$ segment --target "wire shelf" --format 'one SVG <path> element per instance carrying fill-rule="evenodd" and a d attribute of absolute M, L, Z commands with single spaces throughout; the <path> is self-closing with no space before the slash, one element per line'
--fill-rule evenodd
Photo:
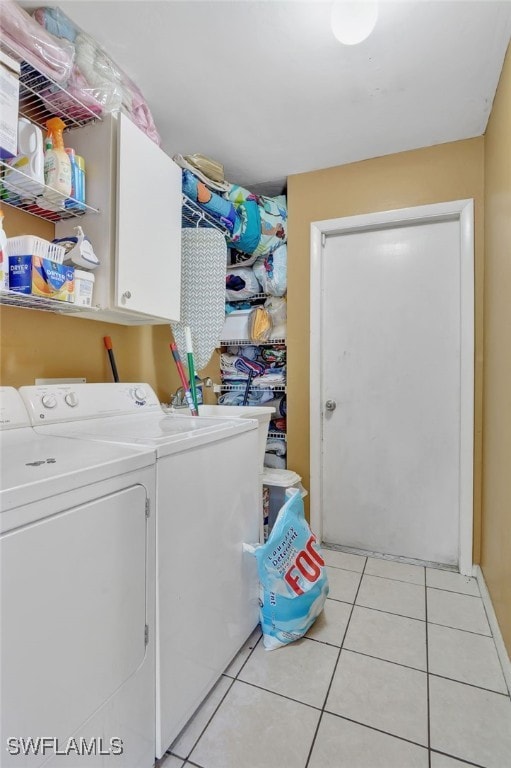
<path fill-rule="evenodd" d="M 245 339 L 224 339 L 220 341 L 220 346 L 245 346 L 243 345 L 260 346 L 286 345 L 286 339 L 271 339 L 264 341 L 255 341 L 249 340 Z"/>
<path fill-rule="evenodd" d="M 196 203 L 190 199 L 187 195 L 182 194 L 182 224 L 184 228 L 199 227 L 213 228 L 220 232 L 224 237 L 230 237 L 231 232 L 212 216 L 204 210 Z"/>
<path fill-rule="evenodd" d="M 29 176 L 17 168 L 15 173 L 6 175 L 12 169 L 10 165 L 0 159 L 0 202 L 18 208 L 38 217 L 53 222 L 79 217 L 87 213 L 98 213 L 97 209 L 75 200 L 75 207 L 64 208 L 65 199 L 74 200 L 73 198 L 67 198 L 51 187 L 39 185 Z M 48 203 L 42 195 L 50 192 L 56 201 Z M 34 194 L 34 187 L 43 191 L 39 194 Z"/>
<path fill-rule="evenodd" d="M 15 306 L 22 307 L 26 309 L 39 310 L 63 314 L 77 314 L 85 312 L 96 312 L 99 308 L 95 306 L 91 306 L 87 307 L 68 302 L 49 299 L 28 294 L 23 294 L 12 291 L 2 291 L 0 294 L 0 305 Z"/>
<path fill-rule="evenodd" d="M 234 304 L 248 302 L 252 302 L 264 300 L 268 299 L 268 294 L 262 292 L 253 295 L 247 298 L 234 299 L 226 298 L 226 304 Z M 229 273 L 227 271 L 227 276 Z"/>
<path fill-rule="evenodd" d="M 20 71 L 19 84 L 20 88 L 19 99 L 19 113 L 40 127 L 46 130 L 46 121 L 52 117 L 57 116 L 65 120 L 67 128 L 81 126 L 101 119 L 100 115 L 102 108 L 98 101 L 96 112 L 84 104 L 64 87 L 45 75 L 41 74 L 29 61 L 25 60 L 9 46 L 6 41 L 2 40 L 1 47 L 4 52 L 20 64 Z"/>
<path fill-rule="evenodd" d="M 283 384 L 262 384 L 252 383 L 250 388 L 251 390 L 264 391 L 285 392 L 287 387 Z M 215 385 L 215 391 L 244 391 L 246 388 L 246 382 L 228 384 L 223 382 L 219 385 Z"/>

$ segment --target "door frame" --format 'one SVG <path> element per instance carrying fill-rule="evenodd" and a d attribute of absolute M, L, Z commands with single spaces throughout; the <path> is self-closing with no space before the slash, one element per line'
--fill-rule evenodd
<path fill-rule="evenodd" d="M 322 541 L 322 413 L 321 390 L 322 353 L 321 346 L 321 304 L 324 291 L 322 253 L 327 236 L 392 228 L 396 226 L 456 220 L 460 222 L 460 292 L 461 314 L 460 363 L 460 467 L 459 490 L 460 506 L 459 529 L 459 570 L 462 575 L 472 576 L 473 524 L 474 399 L 474 199 L 460 200 L 312 222 L 310 229 L 310 481 L 311 525 L 319 540 Z"/>

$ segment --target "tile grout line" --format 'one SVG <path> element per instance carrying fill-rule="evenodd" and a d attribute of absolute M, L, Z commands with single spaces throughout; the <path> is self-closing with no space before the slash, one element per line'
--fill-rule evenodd
<path fill-rule="evenodd" d="M 465 760 L 450 753 L 447 753 L 433 748 L 432 753 L 442 755 L 462 763 L 464 765 L 474 766 L 472 768 L 486 768 L 481 764 L 475 763 Z"/>
<path fill-rule="evenodd" d="M 359 655 L 379 661 L 406 669 L 419 672 L 423 674 L 427 674 L 426 669 L 412 666 L 398 662 L 379 656 L 377 656 L 351 648 L 345 647 L 342 649 L 353 654 Z"/>
<path fill-rule="evenodd" d="M 421 619 L 415 616 L 413 616 L 397 613 L 393 611 L 385 610 L 362 604 L 363 603 L 357 603 L 357 607 L 363 608 L 400 617 L 417 621 L 425 622 L 425 619 Z M 429 620 L 429 624 L 446 628 L 479 636 L 492 638 L 492 634 L 485 634 L 481 632 L 478 632 L 464 628 L 440 623 Z M 348 601 L 344 601 L 334 598 L 327 598 L 333 600 L 336 602 L 340 602 L 350 604 Z"/>
<path fill-rule="evenodd" d="M 509 694 L 506 692 L 497 691 L 494 689 L 488 688 L 464 681 L 460 680 L 436 673 L 429 672 L 430 676 L 456 683 L 462 685 L 480 690 L 494 694 L 503 696 L 509 699 Z"/>
<path fill-rule="evenodd" d="M 251 657 L 259 643 L 263 641 L 263 635 L 261 631 L 261 634 L 243 663 L 234 678 L 234 680 L 238 680 L 241 673 Z"/>
<path fill-rule="evenodd" d="M 492 639 L 492 635 L 474 631 L 463 628 L 450 625 L 442 624 L 430 620 L 429 623 L 430 625 L 443 627 L 454 630 L 459 631 L 478 636 L 482 637 L 486 637 Z"/>
<path fill-rule="evenodd" d="M 482 599 L 480 594 L 476 595 L 469 593 L 442 587 L 433 586 L 427 583 L 427 581 L 420 583 L 414 581 L 403 579 L 399 579 L 388 576 L 384 576 L 380 574 L 367 573 L 364 575 L 380 579 L 384 579 L 388 581 L 414 585 L 420 587 L 424 586 L 428 589 L 455 594 L 478 599 Z M 339 570 L 349 570 L 347 569 L 336 568 Z"/>
<path fill-rule="evenodd" d="M 424 585 L 425 614 L 426 664 L 427 703 L 427 736 L 428 758 L 428 766 L 431 768 L 431 734 L 430 711 L 430 684 L 429 661 L 428 625 L 428 591 L 426 576 L 426 569 L 424 573 L 425 578 Z"/>
<path fill-rule="evenodd" d="M 233 678 L 223 673 L 219 680 L 220 680 L 224 677 L 231 681 L 220 701 L 214 710 L 203 729 L 201 731 L 197 739 L 196 739 L 184 760 L 187 761 L 208 727 L 216 713 L 234 684 L 245 665 L 259 643 L 262 638 L 262 634 L 256 642 L 242 665 L 236 676 Z M 178 755 L 169 751 L 168 753 L 183 759 Z"/>
<path fill-rule="evenodd" d="M 400 616 L 401 618 L 405 618 L 423 622 L 424 624 L 425 619 L 422 619 L 415 616 L 411 616 L 390 611 L 381 609 L 366 605 L 362 603 L 357 603 L 357 606 L 368 609 L 368 610 L 372 610 L 397 616 Z M 419 586 L 421 585 L 416 585 Z"/>
<path fill-rule="evenodd" d="M 427 747 L 425 745 L 407 738 L 366 723 L 332 711 L 325 709 L 326 713 L 334 717 L 347 721 L 376 732 L 418 747 L 427 751 Z"/>
<path fill-rule="evenodd" d="M 321 708 L 312 704 L 296 699 L 292 697 L 267 688 L 265 688 L 260 685 L 240 679 L 241 680 L 233 680 L 233 682 L 238 682 L 243 685 L 246 685 L 269 694 L 276 696 L 303 706 L 307 707 L 316 711 L 321 711 Z M 300 638 L 302 639 L 309 640 L 309 638 Z"/>
<path fill-rule="evenodd" d="M 473 595 L 468 593 L 462 592 L 458 592 L 454 590 L 445 589 L 440 587 L 436 587 L 426 584 L 426 589 L 431 589 L 436 591 L 445 592 L 449 594 L 454 594 L 482 601 L 481 595 Z"/>
<path fill-rule="evenodd" d="M 344 645 L 343 650 L 352 653 L 407 669 L 420 672 L 424 674 L 428 674 L 432 677 L 436 677 L 480 690 L 504 696 L 509 698 L 507 691 L 498 691 L 494 689 L 472 683 L 452 677 L 429 671 L 429 674 L 426 669 L 399 662 L 380 656 L 372 654 L 345 646 Z M 305 639 L 330 647 L 338 648 L 341 646 L 311 637 L 305 637 Z"/>
<path fill-rule="evenodd" d="M 187 757 L 183 758 L 170 750 L 172 749 L 170 747 L 167 753 L 184 760 L 186 762 L 192 753 L 213 718 L 229 692 L 234 684 L 235 680 L 230 678 L 226 678 L 231 681 L 230 682 L 224 694 L 211 715 L 208 719 L 206 724 L 193 744 L 191 748 L 187 753 Z M 192 721 L 195 716 L 196 713 L 193 714 Z M 223 674 L 219 680 L 220 681 L 224 676 Z M 188 725 L 191 721 L 186 725 L 184 731 Z"/>
<path fill-rule="evenodd" d="M 343 648 L 345 639 L 347 635 L 357 597 L 361 586 L 364 573 L 368 561 L 366 557 L 362 571 L 360 573 L 360 579 L 353 602 L 351 605 L 351 609 L 337 657 L 328 688 L 326 692 L 323 704 L 306 761 L 305 768 L 308 768 L 316 740 L 322 720 L 328 698 L 333 682 L 339 662 Z"/>
<path fill-rule="evenodd" d="M 482 599 L 481 594 L 475 595 L 470 593 L 444 587 L 440 587 L 428 584 L 426 578 L 424 582 L 420 583 L 405 578 L 400 579 L 390 576 L 385 576 L 380 574 L 368 573 L 364 573 L 364 575 L 374 577 L 374 578 L 385 579 L 389 581 L 396 581 L 400 583 L 410 584 L 421 587 L 425 585 L 427 589 L 432 589 L 444 592 Z M 340 566 L 331 565 L 327 564 L 327 567 L 352 573 L 357 573 L 361 574 L 362 572 Z M 467 577 L 474 580 L 474 577 Z M 423 567 L 421 566 L 412 566 L 415 567 Z M 461 575 L 456 573 L 455 575 Z"/>

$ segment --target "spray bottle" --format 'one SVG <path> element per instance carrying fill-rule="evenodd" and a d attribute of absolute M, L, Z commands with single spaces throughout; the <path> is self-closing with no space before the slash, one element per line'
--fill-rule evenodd
<path fill-rule="evenodd" d="M 44 198 L 53 204 L 64 207 L 64 200 L 71 195 L 72 173 L 70 160 L 64 149 L 63 132 L 65 124 L 59 117 L 53 117 L 46 122 L 48 132 L 45 155 L 44 168 L 45 184 L 52 189 L 45 189 Z M 51 137 L 51 146 L 48 140 Z"/>

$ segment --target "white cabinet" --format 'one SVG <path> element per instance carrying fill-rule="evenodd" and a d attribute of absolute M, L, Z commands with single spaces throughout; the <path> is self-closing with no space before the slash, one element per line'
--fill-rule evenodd
<path fill-rule="evenodd" d="M 95 270 L 94 304 L 99 306 L 99 311 L 81 316 L 127 325 L 154 324 L 180 319 L 181 246 L 181 170 L 170 158 L 125 116 L 121 114 L 108 116 L 102 121 L 66 133 L 66 143 L 86 160 L 86 193 L 99 209 L 99 215 L 86 214 L 77 221 L 64 221 L 56 224 L 56 237 L 73 234 L 73 227 L 79 222 L 92 243 L 101 265 Z"/>

